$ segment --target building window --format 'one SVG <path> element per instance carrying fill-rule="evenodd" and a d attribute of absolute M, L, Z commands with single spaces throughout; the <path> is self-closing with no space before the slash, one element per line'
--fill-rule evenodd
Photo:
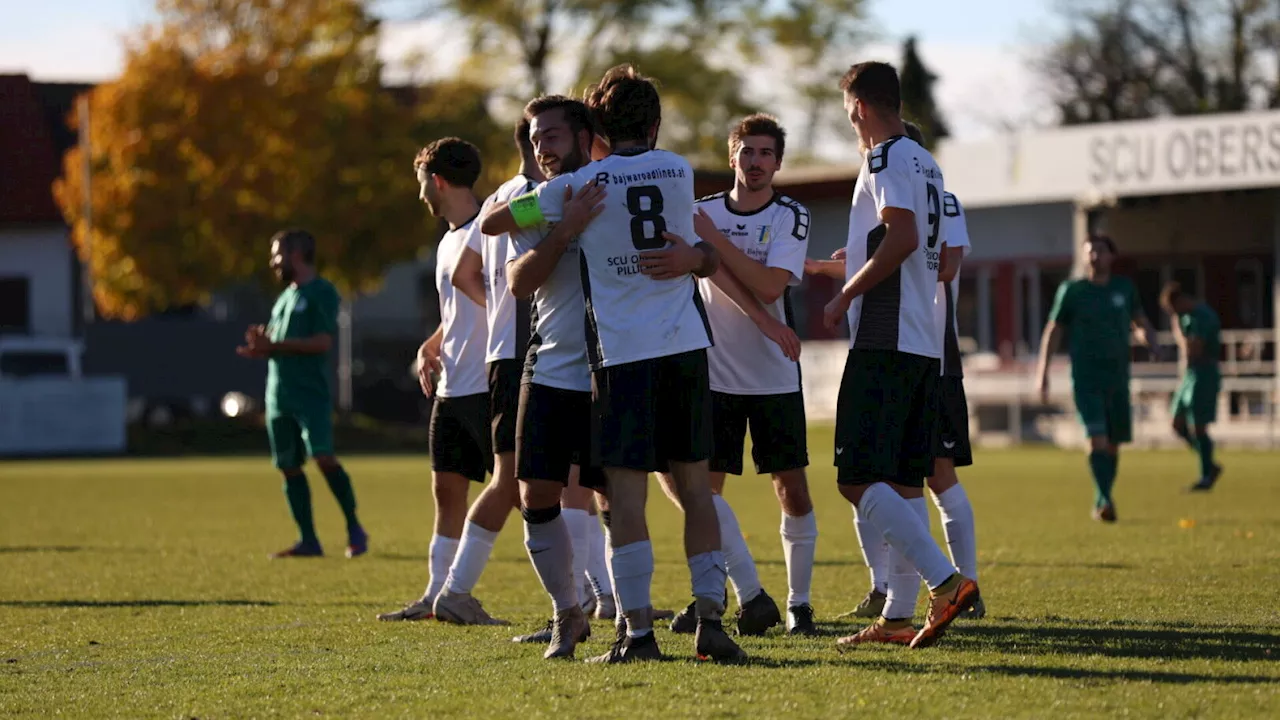
<path fill-rule="evenodd" d="M 955 300 L 957 338 L 967 338 L 978 348 L 979 326 L 978 278 L 976 273 L 966 274 L 961 272 L 957 286 L 957 296 Z"/>
<path fill-rule="evenodd" d="M 1 277 L 0 282 L 0 334 L 29 334 L 31 330 L 30 287 L 29 279 L 25 277 Z"/>

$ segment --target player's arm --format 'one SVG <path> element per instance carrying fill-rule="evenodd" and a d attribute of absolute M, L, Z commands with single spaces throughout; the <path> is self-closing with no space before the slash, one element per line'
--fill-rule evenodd
<path fill-rule="evenodd" d="M 421 388 L 425 396 L 430 397 L 434 394 L 435 384 L 433 373 L 438 372 L 441 368 L 440 358 L 443 336 L 443 327 L 441 323 L 436 329 L 420 346 L 416 360 L 417 372 Z"/>
<path fill-rule="evenodd" d="M 694 215 L 695 232 L 701 240 L 708 243 L 716 250 L 724 267 L 730 270 L 741 283 L 765 303 L 771 304 L 780 298 L 793 278 L 792 273 L 784 268 L 771 267 L 754 260 L 730 242 L 716 226 L 714 220 L 700 207 Z M 773 242 L 783 242 L 780 238 Z"/>
<path fill-rule="evenodd" d="M 890 276 L 919 246 L 919 234 L 916 229 L 913 212 L 902 208 L 885 206 L 879 214 L 885 230 L 885 235 L 876 251 L 853 277 L 848 280 L 836 297 L 827 306 L 824 313 L 824 322 L 828 328 L 834 328 L 848 310 L 853 301 L 878 285 Z"/>
<path fill-rule="evenodd" d="M 519 196 L 506 203 L 494 203 L 491 209 L 480 220 L 481 231 L 487 235 L 509 234 L 517 231 L 559 221 L 562 217 L 565 203 L 567 199 L 562 193 L 561 188 L 573 186 L 572 174 L 566 174 L 545 182 L 530 192 Z M 594 180 L 587 184 L 595 184 Z"/>
<path fill-rule="evenodd" d="M 297 355 L 320 354 L 328 352 L 333 344 L 333 336 L 327 333 L 322 333 L 303 338 L 295 338 L 276 341 L 269 341 L 268 352 L 272 355 Z"/>
<path fill-rule="evenodd" d="M 1068 283 L 1064 282 L 1059 287 L 1042 335 L 1037 366 L 1037 386 L 1041 392 L 1042 401 L 1047 402 L 1049 389 L 1048 374 L 1049 362 L 1060 348 L 1063 334 L 1071 319 L 1071 308 Z"/>
<path fill-rule="evenodd" d="M 804 271 L 806 275 L 822 275 L 839 280 L 844 280 L 845 270 L 845 262 L 838 260 L 815 260 L 807 257 L 805 261 Z"/>
<path fill-rule="evenodd" d="M 720 266 L 720 256 L 713 246 L 703 240 L 691 246 L 680 236 L 670 232 L 664 232 L 663 236 L 670 246 L 662 250 L 646 251 L 641 253 L 639 266 L 641 273 L 656 280 L 674 279 L 691 273 L 700 278 L 707 278 L 712 276 Z"/>
<path fill-rule="evenodd" d="M 510 292 L 518 299 L 529 298 L 550 276 L 569 245 L 603 209 L 604 189 L 593 183 L 588 183 L 574 193 L 571 187 L 564 187 L 564 208 L 562 220 L 553 227 L 548 235 L 531 248 L 517 247 L 524 252 L 507 263 L 507 279 Z M 512 234 L 512 239 L 515 243 L 518 231 Z"/>
<path fill-rule="evenodd" d="M 455 289 L 459 290 L 474 303 L 482 307 L 486 305 L 485 285 L 483 271 L 483 259 L 481 254 L 468 245 L 464 245 L 461 249 L 451 279 L 451 283 Z M 480 241 L 484 243 L 483 235 L 476 234 Z"/>
<path fill-rule="evenodd" d="M 783 351 L 785 356 L 794 361 L 799 359 L 800 352 L 800 340 L 792 329 L 769 314 L 756 296 L 751 293 L 744 284 L 739 281 L 727 267 L 722 266 L 708 278 L 714 284 L 749 318 L 754 322 L 764 335 L 777 344 Z"/>

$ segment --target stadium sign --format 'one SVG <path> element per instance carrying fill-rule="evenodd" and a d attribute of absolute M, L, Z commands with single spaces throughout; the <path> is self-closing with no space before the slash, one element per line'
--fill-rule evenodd
<path fill-rule="evenodd" d="M 1253 188 L 1280 187 L 1280 111 L 1273 111 L 1089 125 L 1034 133 L 1023 133 L 978 143 L 946 143 L 939 153 L 948 188 L 971 207 L 1050 202 L 1088 202 L 1117 197 Z"/>

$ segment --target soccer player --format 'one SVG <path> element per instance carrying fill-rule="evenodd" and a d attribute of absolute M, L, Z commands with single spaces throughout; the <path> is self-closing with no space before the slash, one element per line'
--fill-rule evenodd
<path fill-rule="evenodd" d="M 1088 263 L 1085 277 L 1065 280 L 1059 287 L 1042 336 L 1038 368 L 1038 385 L 1043 402 L 1047 403 L 1049 395 L 1048 363 L 1059 348 L 1064 331 L 1068 332 L 1074 399 L 1078 418 L 1089 437 L 1090 449 L 1088 459 L 1095 486 L 1094 519 L 1110 523 L 1117 519 L 1112 492 L 1117 475 L 1120 445 L 1132 441 L 1132 415 L 1129 390 L 1131 333 L 1136 332 L 1141 343 L 1154 351 L 1155 334 L 1142 308 L 1134 285 L 1128 278 L 1112 276 L 1111 270 L 1117 248 L 1110 237 L 1095 235 L 1085 241 Z"/>
<path fill-rule="evenodd" d="M 1200 458 L 1200 479 L 1187 489 L 1195 492 L 1211 490 L 1222 472 L 1222 467 L 1214 462 L 1214 443 L 1207 428 L 1216 418 L 1217 398 L 1222 386 L 1219 365 L 1221 347 L 1221 325 L 1219 317 L 1207 303 L 1197 300 L 1183 291 L 1179 283 L 1170 282 L 1162 289 L 1160 305 L 1170 316 L 1174 334 L 1186 360 L 1184 375 L 1173 397 L 1170 411 L 1173 417 L 1172 429 Z"/>
<path fill-rule="evenodd" d="M 785 132 L 772 116 L 757 114 L 741 120 L 729 135 L 729 162 L 735 173 L 733 189 L 698 200 L 694 222 L 699 238 L 715 247 L 722 264 L 716 275 L 698 282 L 716 345 L 708 350 L 712 404 L 713 454 L 709 465 L 727 570 L 738 600 L 737 627 L 741 635 L 759 635 L 782 621 L 776 604 L 764 589 L 734 512 L 722 495 L 726 474 L 742 475 L 745 436 L 750 426 L 756 473 L 771 475 L 782 512 L 780 532 L 788 572 L 787 631 L 792 634 L 815 635 L 810 593 L 817 529 L 804 468 L 808 465 L 806 426 L 798 358 L 798 339 L 793 336 L 789 289 L 802 280 L 811 220 L 806 207 L 772 188 L 773 175 L 780 169 L 785 149 Z M 695 608 L 691 603 L 671 624 L 673 632 L 693 632 L 696 627 Z M 750 292 L 744 300 L 734 300 L 719 286 L 730 275 Z M 779 343 L 785 338 L 796 343 L 792 352 Z M 762 322 L 738 306 L 745 301 Z"/>
<path fill-rule="evenodd" d="M 824 323 L 832 328 L 847 314 L 851 341 L 837 405 L 835 456 L 840 490 L 859 515 L 929 585 L 930 603 L 925 625 L 917 632 L 912 627 L 913 604 L 899 612 L 887 602 L 882 618 L 860 634 L 838 641 L 842 646 L 874 639 L 924 648 L 936 642 L 959 614 L 970 607 L 978 595 L 978 584 L 959 573 L 930 537 L 923 488 L 932 469 L 942 342 L 934 315 L 941 247 L 945 237 L 942 209 L 943 176 L 929 152 L 904 134 L 898 73 L 890 64 L 867 62 L 852 66 L 840 81 L 845 110 L 866 154 L 854 191 L 846 256 L 846 284 L 824 310 Z"/>
<path fill-rule="evenodd" d="M 237 348 L 239 356 L 268 359 L 266 391 L 266 422 L 274 463 L 284 476 L 284 489 L 292 515 L 301 535 L 298 543 L 271 556 L 275 558 L 323 556 L 323 551 L 314 527 L 310 490 L 303 466 L 308 455 L 314 459 L 345 516 L 348 538 L 346 557 L 353 558 L 368 552 L 368 537 L 357 518 L 355 493 L 349 476 L 334 455 L 331 392 L 329 381 L 329 354 L 335 340 L 340 297 L 335 288 L 315 271 L 315 239 L 304 230 L 285 230 L 271 237 L 271 268 L 285 288 L 275 302 L 269 325 L 250 327 L 245 336 L 246 344 Z"/>
<path fill-rule="evenodd" d="M 593 377 L 593 456 L 605 468 L 614 588 L 627 628 L 600 662 L 627 662 L 661 657 L 654 634 L 650 589 L 654 561 L 645 516 L 648 472 L 671 470 L 685 515 L 685 543 L 699 619 L 695 643 L 698 655 L 724 661 L 746 656 L 724 631 L 721 620 L 726 576 L 707 467 L 710 450 L 710 404 L 706 351 L 712 342 L 693 274 L 709 277 L 719 265 L 714 250 L 704 243 L 691 247 L 682 238 L 693 236 L 693 171 L 684 158 L 655 148 L 662 110 L 656 87 L 626 64 L 610 70 L 590 92 L 587 105 L 613 153 L 573 173 L 555 178 L 485 219 L 486 232 L 510 231 L 513 225 L 532 227 L 563 220 L 566 187 L 576 191 L 591 182 L 605 189 L 602 211 L 579 236 L 581 278 L 587 311 L 586 341 Z"/>
<path fill-rule="evenodd" d="M 469 142 L 451 137 L 435 141 L 418 152 L 414 165 L 420 187 L 420 196 L 434 217 L 444 218 L 450 227 L 437 246 L 435 279 L 439 295 L 441 324 L 419 350 L 419 378 L 425 395 L 435 397 L 429 431 L 436 522 L 429 552 L 430 580 L 422 597 L 399 611 L 379 615 L 381 620 L 418 620 L 432 617 L 461 624 L 505 624 L 489 616 L 470 592 L 485 567 L 497 534 L 518 500 L 514 478 L 504 486 L 496 476 L 467 511 L 469 482 L 484 482 L 486 472 L 493 471 L 493 455 L 490 448 L 489 391 L 484 362 L 487 349 L 487 328 L 484 308 L 454 288 L 451 278 L 462 250 L 480 230 L 476 220 L 480 208 L 471 189 L 481 173 L 480 152 Z M 438 386 L 432 375 L 437 369 L 440 375 Z"/>
<path fill-rule="evenodd" d="M 976 541 L 972 507 L 954 469 L 973 464 L 968 425 L 968 412 L 956 326 L 955 303 L 960 265 L 971 248 L 962 206 L 952 193 L 944 192 L 942 213 L 946 239 L 940 261 L 938 290 L 934 302 L 934 312 L 938 330 L 942 335 L 943 359 L 939 403 L 940 416 L 936 434 L 934 469 L 927 482 L 940 515 L 952 560 L 963 576 L 978 580 Z M 855 527 L 870 574 L 872 587 L 852 615 L 856 617 L 875 618 L 880 617 L 891 589 L 909 597 L 913 610 L 919 579 L 899 555 L 891 569 L 889 548 L 867 523 L 863 522 L 855 512 Z M 810 261 L 811 270 L 835 276 L 837 262 Z M 984 618 L 985 608 L 980 595 L 963 617 Z M 904 122 L 908 137 L 923 146 L 923 134 L 914 123 Z M 833 258 L 844 260 L 844 249 L 833 254 Z"/>

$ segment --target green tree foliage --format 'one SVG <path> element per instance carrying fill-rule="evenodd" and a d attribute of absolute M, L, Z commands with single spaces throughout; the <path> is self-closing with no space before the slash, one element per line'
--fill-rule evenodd
<path fill-rule="evenodd" d="M 140 32 L 129 44 L 124 72 L 118 80 L 97 87 L 91 94 L 92 238 L 82 215 L 82 159 L 78 150 L 69 153 L 55 193 L 81 254 L 92 270 L 98 307 L 105 317 L 133 318 L 168 307 L 203 302 L 218 287 L 252 276 L 267 277 L 269 235 L 286 226 L 304 226 L 317 235 L 320 269 L 347 292 L 374 287 L 388 263 L 412 256 L 424 238 L 423 211 L 412 201 L 417 187 L 411 170 L 415 113 L 380 87 L 376 42 L 377 23 L 358 0 L 160 0 L 158 22 Z"/>
<path fill-rule="evenodd" d="M 927 145 L 931 148 L 936 140 L 947 137 L 949 131 L 934 98 L 933 87 L 937 77 L 925 66 L 916 49 L 916 41 L 914 37 L 909 37 L 904 41 L 903 58 L 900 69 L 901 92 L 904 117 L 915 122 L 921 127 Z"/>

